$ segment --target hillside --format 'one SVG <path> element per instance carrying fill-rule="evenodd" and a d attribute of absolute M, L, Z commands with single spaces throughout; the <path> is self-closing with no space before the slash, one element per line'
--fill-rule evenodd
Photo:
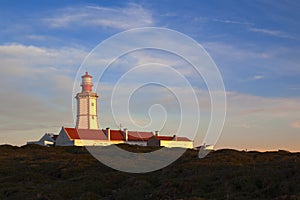
<path fill-rule="evenodd" d="M 220 150 L 212 152 L 202 160 L 198 158 L 197 151 L 189 150 L 176 162 L 165 168 L 154 172 L 143 174 L 133 174 L 120 172 L 107 167 L 96 160 L 82 147 L 44 147 L 33 145 L 29 145 L 21 147 L 15 147 L 3 144 L 0 148 L 0 199 L 300 199 L 300 153 L 291 153 L 284 151 L 262 153 L 258 152 L 244 152 L 233 150 Z M 131 151 L 150 151 L 140 147 L 123 145 L 122 147 Z"/>

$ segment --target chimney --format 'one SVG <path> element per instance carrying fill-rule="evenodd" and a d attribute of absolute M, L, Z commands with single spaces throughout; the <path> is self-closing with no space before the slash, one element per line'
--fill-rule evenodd
<path fill-rule="evenodd" d="M 106 128 L 106 135 L 109 142 L 110 140 L 110 128 L 108 128 L 110 127 Z"/>
<path fill-rule="evenodd" d="M 159 131 L 155 131 L 155 136 L 159 136 Z"/>
<path fill-rule="evenodd" d="M 124 130 L 124 135 L 125 141 L 128 141 L 128 129 L 126 127 Z"/>
<path fill-rule="evenodd" d="M 125 141 L 128 141 L 128 129 L 126 127 L 125 132 Z"/>
<path fill-rule="evenodd" d="M 177 141 L 177 136 L 175 135 L 173 135 L 173 140 L 176 141 Z"/>

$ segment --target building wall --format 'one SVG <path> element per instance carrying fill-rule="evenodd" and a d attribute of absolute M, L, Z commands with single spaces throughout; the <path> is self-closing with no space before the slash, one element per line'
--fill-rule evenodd
<path fill-rule="evenodd" d="M 82 97 L 78 98 L 78 107 L 79 105 L 78 113 L 76 114 L 80 115 L 84 115 L 88 114 L 88 98 L 86 98 Z"/>
<path fill-rule="evenodd" d="M 53 145 L 55 144 L 55 140 L 51 138 L 48 134 L 46 134 L 39 140 L 39 144 L 42 145 L 46 146 Z"/>
<path fill-rule="evenodd" d="M 193 142 L 191 141 L 169 141 L 161 140 L 160 142 L 160 146 L 169 147 L 174 147 L 189 148 L 193 148 Z"/>
<path fill-rule="evenodd" d="M 84 97 L 78 97 L 77 100 L 77 120 L 76 127 L 82 129 L 88 129 L 88 98 Z"/>
<path fill-rule="evenodd" d="M 27 144 L 36 144 L 44 146 L 51 146 L 55 144 L 55 140 L 53 139 L 46 133 L 39 141 L 35 141 L 27 142 Z"/>
<path fill-rule="evenodd" d="M 125 142 L 122 140 L 110 140 L 110 144 L 123 144 Z"/>
<path fill-rule="evenodd" d="M 108 146 L 113 144 L 117 144 L 124 143 L 123 141 L 115 141 L 99 140 L 74 140 L 74 146 Z"/>
<path fill-rule="evenodd" d="M 64 129 L 62 128 L 59 134 L 59 135 L 56 140 L 56 146 L 74 146 L 74 141 L 70 140 Z"/>
<path fill-rule="evenodd" d="M 74 140 L 74 146 L 106 146 L 110 145 L 110 142 L 106 141 L 98 140 Z"/>
<path fill-rule="evenodd" d="M 157 139 L 153 137 L 149 139 L 147 143 L 147 146 L 160 146 L 160 140 L 157 140 Z"/>
<path fill-rule="evenodd" d="M 89 112 L 90 124 L 89 128 L 92 129 L 99 129 L 98 124 L 97 107 L 97 98 L 95 97 L 90 97 L 89 100 Z"/>
<path fill-rule="evenodd" d="M 94 93 L 85 95 L 81 93 L 79 93 L 76 98 L 77 98 L 77 120 L 76 127 L 79 129 L 99 129 L 98 122 L 98 117 L 97 112 L 98 114 L 97 105 L 97 95 L 95 94 Z"/>

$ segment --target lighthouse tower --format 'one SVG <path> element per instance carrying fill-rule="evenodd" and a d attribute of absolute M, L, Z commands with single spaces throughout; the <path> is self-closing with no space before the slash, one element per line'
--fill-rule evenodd
<path fill-rule="evenodd" d="M 98 123 L 97 104 L 97 100 L 98 96 L 97 93 L 93 93 L 92 90 L 93 83 L 92 82 L 92 76 L 87 73 L 89 72 L 86 72 L 82 77 L 82 84 L 81 82 L 82 91 L 76 95 L 77 103 L 77 113 L 76 128 L 79 129 L 99 129 Z"/>

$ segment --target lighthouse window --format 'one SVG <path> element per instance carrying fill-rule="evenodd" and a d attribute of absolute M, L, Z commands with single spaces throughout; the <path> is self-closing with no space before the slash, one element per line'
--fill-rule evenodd
<path fill-rule="evenodd" d="M 92 116 L 92 119 L 94 119 L 94 116 Z"/>
<path fill-rule="evenodd" d="M 94 106 L 94 103 L 91 103 L 91 106 Z"/>

